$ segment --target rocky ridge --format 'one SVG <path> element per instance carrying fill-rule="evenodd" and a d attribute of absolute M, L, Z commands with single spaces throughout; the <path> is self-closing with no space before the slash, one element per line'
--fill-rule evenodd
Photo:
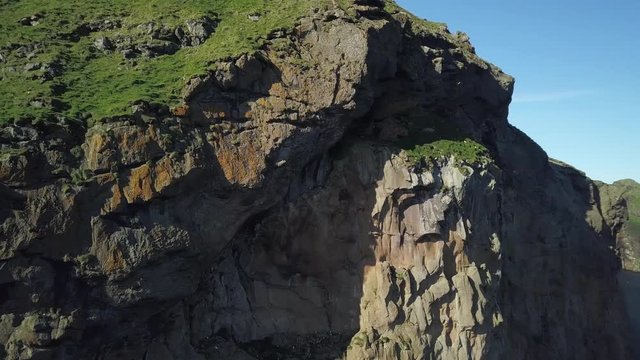
<path fill-rule="evenodd" d="M 5 125 L 0 131 L 0 192 L 4 200 L 0 208 L 0 354 L 8 359 L 286 359 L 631 358 L 628 322 L 616 280 L 620 267 L 614 251 L 617 227 L 605 209 L 598 187 L 579 171 L 550 159 L 536 144 L 506 121 L 514 79 L 476 56 L 465 34 L 451 34 L 443 27 L 426 24 L 384 2 L 358 1 L 346 12 L 340 9 L 309 13 L 292 28 L 277 33 L 261 50 L 218 63 L 213 71 L 191 79 L 179 108 L 142 101 L 136 103 L 131 114 L 91 124 L 68 121 Z"/>

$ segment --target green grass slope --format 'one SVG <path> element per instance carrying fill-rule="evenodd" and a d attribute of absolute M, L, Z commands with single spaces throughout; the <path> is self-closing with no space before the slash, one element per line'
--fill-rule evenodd
<path fill-rule="evenodd" d="M 293 27 L 297 20 L 314 12 L 340 8 L 347 14 L 355 17 L 355 2 L 351 0 L 119 0 L 71 0 L 61 1 L 39 0 L 0 0 L 0 126 L 14 122 L 59 121 L 63 118 L 91 123 L 106 118 L 130 114 L 134 103 L 141 100 L 173 107 L 182 103 L 184 87 L 193 77 L 207 73 L 221 61 L 257 51 L 267 43 L 269 35 L 275 31 Z M 421 114 L 432 120 L 432 129 L 424 129 L 423 119 L 408 119 L 409 136 L 400 143 L 414 162 L 431 161 L 452 155 L 459 163 L 476 164 L 487 160 L 487 149 L 450 128 L 449 122 L 429 114 Z M 403 17 L 412 20 L 415 33 L 437 32 L 457 41 L 444 30 L 445 25 L 420 19 L 406 12 L 391 0 L 386 0 L 384 9 L 391 14 L 403 13 Z M 189 24 L 204 19 L 211 22 L 206 37 L 194 43 L 185 43 L 177 34 L 190 35 L 191 29 Z"/>
<path fill-rule="evenodd" d="M 57 1 L 43 0 L 0 0 L 0 124 L 22 119 L 48 119 L 55 114 L 73 118 L 99 118 L 130 113 L 130 105 L 138 99 L 171 105 L 179 103 L 183 86 L 189 79 L 210 69 L 216 61 L 254 51 L 263 45 L 268 35 L 275 30 L 292 27 L 297 19 L 310 13 L 314 8 L 327 9 L 335 5 L 332 0 L 194 0 L 180 1 L 158 0 L 96 0 L 92 1 L 76 0 Z M 94 45 L 105 37 L 113 42 L 164 46 L 167 42 L 150 37 L 148 30 L 149 26 L 172 31 L 179 26 L 186 31 L 186 22 L 206 16 L 217 22 L 215 30 L 203 44 L 181 48 L 171 54 L 148 57 L 142 56 L 126 59 L 118 48 L 108 52 Z"/>

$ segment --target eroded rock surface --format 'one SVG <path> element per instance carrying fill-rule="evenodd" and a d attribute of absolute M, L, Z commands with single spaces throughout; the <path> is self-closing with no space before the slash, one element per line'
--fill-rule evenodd
<path fill-rule="evenodd" d="M 514 79 L 476 56 L 466 37 L 426 26 L 403 13 L 387 14 L 378 2 L 358 2 L 357 18 L 339 11 L 309 15 L 294 29 L 277 34 L 264 51 L 219 65 L 218 70 L 192 80 L 185 92 L 185 105 L 173 109 L 146 103 L 136 104 L 133 115 L 86 127 L 72 122 L 36 127 L 11 125 L 1 129 L 0 186 L 0 355 L 8 359 L 446 359 L 630 358 L 628 324 L 616 281 L 618 271 L 612 226 L 602 215 L 597 188 L 580 172 L 549 160 L 537 145 L 506 121 Z M 405 152 L 405 141 L 436 138 L 475 141 L 487 148 L 490 159 L 471 163 L 459 154 L 417 161 Z"/>

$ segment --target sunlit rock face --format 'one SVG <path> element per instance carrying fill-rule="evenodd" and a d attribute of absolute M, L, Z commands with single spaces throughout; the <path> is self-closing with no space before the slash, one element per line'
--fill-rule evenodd
<path fill-rule="evenodd" d="M 577 170 L 549 160 L 543 150 L 506 121 L 514 79 L 477 57 L 464 34 L 451 35 L 444 27 L 421 22 L 404 13 L 383 11 L 381 2 L 358 2 L 349 11 L 318 11 L 299 21 L 295 28 L 273 34 L 273 42 L 257 53 L 218 64 L 215 71 L 189 82 L 182 107 L 168 112 L 152 104 L 136 104 L 135 114 L 87 127 L 73 123 L 45 126 L 9 125 L 0 130 L 4 153 L 0 157 L 0 356 L 10 359 L 494 359 L 631 358 L 628 323 L 616 280 L 619 267 L 614 250 L 615 229 L 602 211 L 597 188 Z"/>

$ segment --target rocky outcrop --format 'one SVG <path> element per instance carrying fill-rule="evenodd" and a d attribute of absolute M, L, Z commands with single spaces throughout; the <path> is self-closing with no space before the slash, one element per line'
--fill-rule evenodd
<path fill-rule="evenodd" d="M 388 14 L 379 2 L 358 2 L 356 15 L 335 11 L 310 15 L 292 29 L 275 35 L 261 52 L 218 64 L 215 71 L 191 80 L 180 108 L 137 102 L 132 116 L 110 119 L 88 128 L 75 122 L 26 126 L 13 125 L 2 128 L 0 232 L 0 354 L 8 359 L 247 359 L 602 358 L 625 359 L 630 356 L 627 321 L 615 278 L 618 271 L 611 225 L 603 216 L 597 188 L 578 171 L 550 160 L 537 145 L 506 121 L 514 79 L 475 56 L 467 38 L 421 22 L 404 13 Z M 413 146 L 438 140 L 459 142 L 458 150 L 436 158 L 412 153 Z M 486 156 L 469 158 L 464 150 L 471 142 L 486 149 Z"/>
<path fill-rule="evenodd" d="M 622 263 L 624 269 L 636 272 L 640 272 L 640 184 L 632 180 L 628 179 L 608 184 L 600 182 L 596 182 L 600 191 L 600 195 L 605 213 L 605 217 L 613 230 L 617 240 L 616 246 L 619 252 Z"/>

